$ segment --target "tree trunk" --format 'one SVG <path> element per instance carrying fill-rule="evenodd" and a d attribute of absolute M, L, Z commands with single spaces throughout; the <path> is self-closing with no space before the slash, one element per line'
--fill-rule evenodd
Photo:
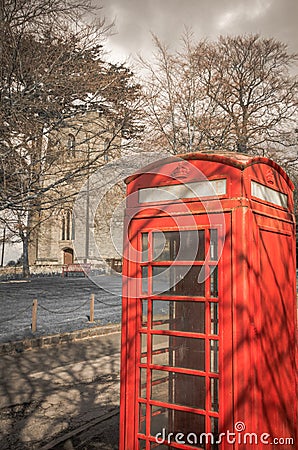
<path fill-rule="evenodd" d="M 246 135 L 241 135 L 237 137 L 236 145 L 237 149 L 237 152 L 244 153 L 248 153 L 248 140 Z"/>
<path fill-rule="evenodd" d="M 30 276 L 29 257 L 28 246 L 29 248 L 29 239 L 27 235 L 25 235 L 22 240 L 23 242 L 23 277 L 25 278 L 29 278 Z"/>

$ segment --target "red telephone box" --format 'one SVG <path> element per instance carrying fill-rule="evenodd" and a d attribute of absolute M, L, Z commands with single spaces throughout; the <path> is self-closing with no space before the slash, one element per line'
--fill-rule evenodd
<path fill-rule="evenodd" d="M 127 204 L 125 218 L 121 376 L 120 450 L 178 449 L 261 449 L 268 445 L 276 449 L 295 449 L 296 415 L 295 329 L 296 319 L 295 225 L 293 211 L 293 184 L 281 167 L 270 159 L 231 153 L 197 153 L 168 158 L 151 165 L 127 179 Z"/>

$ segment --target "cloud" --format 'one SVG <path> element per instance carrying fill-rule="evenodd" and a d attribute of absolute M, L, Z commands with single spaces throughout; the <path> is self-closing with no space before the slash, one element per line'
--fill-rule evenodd
<path fill-rule="evenodd" d="M 298 45 L 297 19 L 298 15 L 298 0 L 233 0 L 139 0 L 98 0 L 103 7 L 104 14 L 111 20 L 115 18 L 117 35 L 110 37 L 109 45 L 115 54 L 123 57 L 140 53 L 149 57 L 152 51 L 151 32 L 157 34 L 159 38 L 175 48 L 179 46 L 180 38 L 185 26 L 192 28 L 197 39 L 207 38 L 216 39 L 219 34 L 231 34 L 258 33 L 267 37 L 274 37 L 289 44 L 292 51 L 297 51 Z"/>
<path fill-rule="evenodd" d="M 247 2 L 241 2 L 235 7 L 231 8 L 219 15 L 217 22 L 219 30 L 228 30 L 228 33 L 236 24 L 237 28 L 239 23 L 243 23 L 255 20 L 259 20 L 266 15 L 271 4 L 269 0 L 268 1 L 262 0 L 264 1 L 257 0 L 253 1 L 251 0 L 248 7 Z"/>

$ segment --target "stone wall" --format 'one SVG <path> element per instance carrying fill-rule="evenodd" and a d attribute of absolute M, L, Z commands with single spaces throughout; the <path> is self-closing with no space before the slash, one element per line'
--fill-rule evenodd
<path fill-rule="evenodd" d="M 22 267 L 17 266 L 13 266 L 11 267 L 1 267 L 0 270 L 0 279 L 9 279 L 20 278 L 22 275 Z"/>

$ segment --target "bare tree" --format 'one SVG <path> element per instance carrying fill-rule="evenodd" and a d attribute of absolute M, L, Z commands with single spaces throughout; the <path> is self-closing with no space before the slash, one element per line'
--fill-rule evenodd
<path fill-rule="evenodd" d="M 297 77 L 294 73 L 297 55 L 289 53 L 286 45 L 272 39 L 264 39 L 257 35 L 247 36 L 221 37 L 215 42 L 202 41 L 195 43 L 190 33 L 186 33 L 183 37 L 182 51 L 172 52 L 154 36 L 154 41 L 156 54 L 153 64 L 141 60 L 142 67 L 146 69 L 148 75 L 145 79 L 144 95 L 146 104 L 147 126 L 155 140 L 174 153 L 204 149 L 232 149 L 243 152 L 251 151 L 255 152 L 267 150 L 269 144 L 287 147 L 290 141 L 284 135 L 294 130 L 297 117 Z"/>
<path fill-rule="evenodd" d="M 214 102 L 207 97 L 202 81 L 205 68 L 198 57 L 198 49 L 194 43 L 192 34 L 186 31 L 182 38 L 182 47 L 180 51 L 173 52 L 154 35 L 153 39 L 155 47 L 153 63 L 140 59 L 142 71 L 145 71 L 145 80 L 143 90 L 146 116 L 144 140 L 146 146 L 154 145 L 155 150 L 166 150 L 175 154 L 178 153 L 195 151 L 205 146 L 208 139 L 207 133 L 212 121 L 213 136 L 217 135 L 215 128 L 219 134 L 218 138 L 222 141 L 222 134 L 224 129 L 222 119 L 214 107 Z M 201 42 L 201 49 L 202 55 L 207 47 L 207 42 Z M 221 129 L 218 122 L 219 118 L 221 122 Z"/>
<path fill-rule="evenodd" d="M 137 110 L 139 86 L 134 83 L 131 71 L 123 65 L 110 64 L 105 59 L 103 51 L 103 40 L 110 28 L 102 21 L 84 23 L 83 13 L 91 11 L 90 3 L 73 0 L 34 0 L 24 1 L 0 0 L 1 25 L 1 59 L 0 114 L 1 118 L 0 165 L 0 210 L 4 211 L 2 221 L 8 218 L 9 226 L 22 240 L 24 252 L 24 276 L 29 273 L 28 244 L 32 233 L 38 225 L 41 211 L 48 211 L 47 216 L 59 205 L 72 199 L 79 188 L 83 178 L 105 162 L 108 156 L 118 151 L 124 134 L 128 145 L 139 129 L 135 124 L 135 114 Z"/>
<path fill-rule="evenodd" d="M 204 56 L 204 65 L 205 69 L 202 81 L 206 91 L 206 95 L 216 104 L 226 118 L 231 121 L 230 136 L 230 144 L 238 151 L 242 152 L 255 151 L 268 147 L 268 143 L 277 143 L 281 146 L 286 144 L 284 137 L 284 133 L 294 128 L 297 117 L 297 92 L 298 82 L 297 77 L 290 72 L 297 60 L 297 55 L 289 53 L 286 45 L 273 39 L 262 38 L 258 35 L 250 35 L 246 36 L 220 37 L 218 42 L 209 44 L 208 50 Z M 201 45 L 198 45 L 196 52 L 198 52 L 198 61 L 202 61 Z"/>

